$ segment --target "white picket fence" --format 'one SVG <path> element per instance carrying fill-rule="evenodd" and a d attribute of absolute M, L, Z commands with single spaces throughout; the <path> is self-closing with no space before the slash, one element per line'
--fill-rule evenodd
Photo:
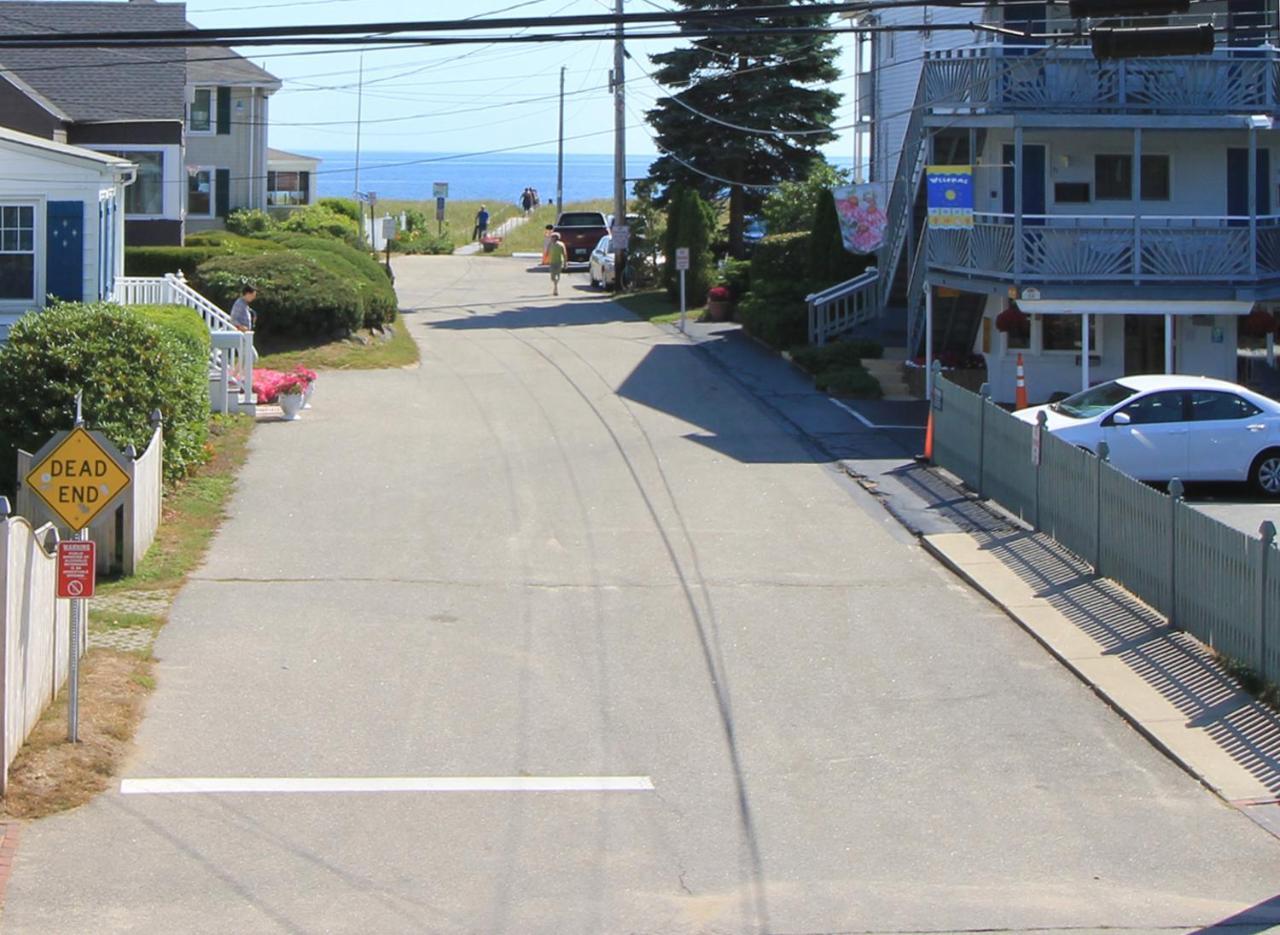
<path fill-rule="evenodd" d="M 3 725 L 3 767 L 0 771 L 0 795 L 7 791 L 9 766 L 43 713 L 67 679 L 69 667 L 70 601 L 55 598 L 57 533 L 50 524 L 35 528 L 24 517 L 0 515 L 0 644 L 3 648 L 3 660 L 0 666 L 0 706 L 0 721 Z M 81 629 L 80 655 L 87 647 L 86 629 Z"/>
<path fill-rule="evenodd" d="M 210 354 L 209 385 L 211 409 L 217 413 L 238 412 L 254 414 L 256 401 L 252 390 L 254 354 L 252 332 L 241 332 L 234 327 L 228 314 L 188 285 L 183 274 L 179 272 L 158 277 L 120 277 L 116 279 L 113 301 L 123 305 L 184 305 L 197 311 L 210 331 L 212 346 Z"/>
<path fill-rule="evenodd" d="M 116 508 L 106 511 L 89 526 L 90 538 L 97 544 L 97 565 L 100 573 L 119 571 L 125 575 L 133 575 L 155 538 L 161 518 L 163 478 L 163 440 L 162 427 L 156 418 L 148 447 L 142 454 L 134 456 L 131 446 L 125 450 L 124 469 L 131 479 Z M 57 524 L 57 517 L 23 481 L 33 466 L 33 455 L 20 449 L 18 453 L 18 485 L 16 493 L 16 513 L 34 524 Z"/>

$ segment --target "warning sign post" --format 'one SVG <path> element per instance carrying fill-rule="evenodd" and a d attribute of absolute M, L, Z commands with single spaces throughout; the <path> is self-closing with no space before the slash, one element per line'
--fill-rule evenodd
<path fill-rule="evenodd" d="M 93 541 L 76 539 L 60 541 L 57 548 L 57 597 L 62 598 L 82 599 L 92 597 L 94 593 L 96 580 L 96 545 Z"/>

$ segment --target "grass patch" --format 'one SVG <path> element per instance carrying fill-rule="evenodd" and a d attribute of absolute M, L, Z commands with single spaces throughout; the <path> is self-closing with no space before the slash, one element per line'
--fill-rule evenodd
<path fill-rule="evenodd" d="M 399 368 L 416 364 L 420 358 L 418 346 L 409 334 L 404 320 L 394 323 L 391 340 L 385 340 L 375 332 L 363 329 L 358 334 L 367 344 L 350 338 L 344 339 L 311 338 L 296 336 L 279 336 L 259 339 L 260 356 L 257 366 L 280 371 L 288 371 L 299 365 L 318 370 L 362 370 Z"/>
<path fill-rule="evenodd" d="M 482 204 L 486 206 L 490 214 L 489 229 L 493 230 L 503 222 L 522 213 L 522 209 L 515 205 L 498 203 L 491 201 L 465 200 L 455 201 L 447 199 L 443 232 L 451 239 L 455 248 L 473 242 L 471 236 L 474 229 L 475 216 Z M 388 213 L 398 217 L 400 212 L 411 209 L 422 212 L 428 219 L 427 230 L 434 235 L 441 227 L 436 220 L 435 201 L 390 200 L 386 201 L 379 200 L 377 208 L 378 217 Z"/>
<path fill-rule="evenodd" d="M 680 318 L 678 303 L 671 300 L 664 289 L 652 288 L 623 294 L 614 300 L 642 319 L 656 323 L 671 323 L 678 322 Z M 692 320 L 698 319 L 703 311 L 704 303 L 697 305 L 686 305 L 687 315 Z"/>
<path fill-rule="evenodd" d="M 41 718 L 11 766 L 9 790 L 0 807 L 6 817 L 30 820 L 80 806 L 108 787 L 126 754 L 144 710 L 146 697 L 155 687 L 151 654 L 93 648 L 81 661 L 79 744 L 67 743 L 67 691 L 65 687 Z M 100 583 L 98 591 L 103 596 L 127 590 L 176 589 L 203 558 L 213 534 L 220 523 L 239 468 L 243 464 L 254 421 L 244 416 L 217 417 L 210 422 L 210 459 L 180 485 L 167 491 L 158 535 L 135 577 Z M 162 615 L 124 612 L 94 612 L 91 604 L 89 625 L 96 630 L 143 626 L 158 629 L 165 622 Z"/>

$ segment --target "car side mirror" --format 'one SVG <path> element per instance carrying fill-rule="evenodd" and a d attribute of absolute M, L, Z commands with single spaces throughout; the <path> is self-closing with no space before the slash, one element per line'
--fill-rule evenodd
<path fill-rule="evenodd" d="M 1114 425 L 1124 426 L 1131 424 L 1132 420 L 1131 416 L 1127 413 L 1123 412 L 1117 412 L 1110 418 L 1109 422 Z"/>

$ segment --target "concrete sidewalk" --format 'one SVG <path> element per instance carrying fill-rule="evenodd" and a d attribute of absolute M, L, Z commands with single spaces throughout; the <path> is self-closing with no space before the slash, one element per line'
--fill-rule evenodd
<path fill-rule="evenodd" d="M 689 336 L 719 367 L 793 428 L 804 433 L 815 450 L 836 460 L 866 487 L 926 550 L 1008 614 L 1157 747 L 1222 798 L 1280 836 L 1280 717 L 1237 686 L 1202 643 L 1170 626 L 1164 618 L 1114 582 L 1094 575 L 1090 567 L 1047 535 L 1036 533 L 973 495 L 946 472 L 917 464 L 911 456 L 923 445 L 919 429 L 868 427 L 865 403 L 847 408 L 813 389 L 811 380 L 774 352 L 746 338 L 737 325 L 718 323 L 689 323 Z"/>

